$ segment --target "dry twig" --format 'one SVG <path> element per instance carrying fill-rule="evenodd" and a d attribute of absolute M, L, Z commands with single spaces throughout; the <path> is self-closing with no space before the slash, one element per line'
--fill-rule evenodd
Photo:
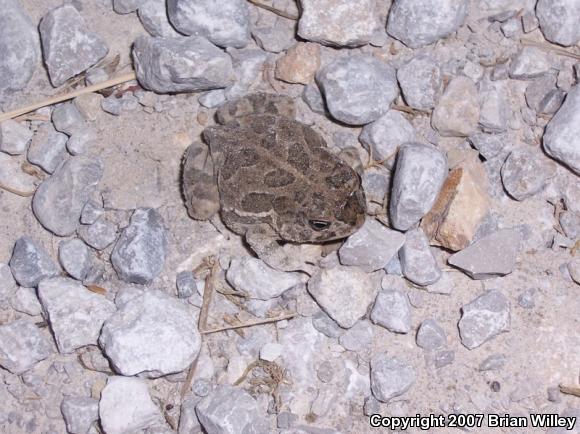
<path fill-rule="evenodd" d="M 576 397 L 580 397 L 580 387 L 572 386 L 567 386 L 560 384 L 559 386 L 560 392 L 566 394 L 576 396 Z"/>
<path fill-rule="evenodd" d="M 542 49 L 553 52 L 559 55 L 572 58 L 580 61 L 580 55 L 569 51 L 562 48 L 556 47 L 550 44 L 521 38 L 520 41 L 522 45 L 526 46 L 530 46 Z"/>
<path fill-rule="evenodd" d="M 277 15 L 287 19 L 293 20 L 295 21 L 299 19 L 299 17 L 281 10 L 268 5 L 264 4 L 257 0 L 248 0 L 248 2 L 256 6 L 265 10 L 267 10 Z"/>
<path fill-rule="evenodd" d="M 130 72 L 103 82 L 60 95 L 54 96 L 35 103 L 6 113 L 0 114 L 0 122 L 14 118 L 39 109 L 48 106 L 72 99 L 82 95 L 91 93 L 121 84 L 135 79 L 136 77 L 135 72 Z"/>
<path fill-rule="evenodd" d="M 273 318 L 269 318 L 262 320 L 244 323 L 236 325 L 232 325 L 223 327 L 206 330 L 199 330 L 202 335 L 215 333 L 218 332 L 243 328 L 253 327 L 254 326 L 266 324 L 273 323 L 293 318 L 298 314 L 292 313 Z"/>

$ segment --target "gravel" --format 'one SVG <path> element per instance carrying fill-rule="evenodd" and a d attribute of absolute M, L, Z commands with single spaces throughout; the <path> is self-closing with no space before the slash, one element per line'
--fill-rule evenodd
<path fill-rule="evenodd" d="M 25 152 L 33 136 L 33 132 L 24 125 L 13 120 L 10 120 L 0 123 L 0 151 L 13 155 L 19 155 Z"/>
<path fill-rule="evenodd" d="M 443 91 L 443 83 L 441 70 L 436 60 L 427 54 L 419 54 L 397 70 L 397 77 L 405 102 L 410 106 L 418 110 L 428 111 L 435 107 Z"/>
<path fill-rule="evenodd" d="M 60 408 L 65 420 L 67 431 L 72 434 L 85 434 L 90 429 L 92 424 L 98 420 L 99 416 L 99 403 L 96 399 L 88 397 L 74 397 L 65 397 L 62 402 Z"/>
<path fill-rule="evenodd" d="M 133 49 L 133 59 L 139 83 L 148 90 L 160 93 L 195 92 L 214 89 L 224 88 L 233 83 L 233 73 L 231 57 L 212 44 L 202 36 L 156 38 L 148 36 L 141 36 L 135 42 Z"/>
<path fill-rule="evenodd" d="M 316 80 L 324 96 L 328 110 L 333 118 L 349 125 L 363 125 L 375 121 L 387 112 L 391 103 L 398 96 L 398 88 L 394 68 L 371 56 L 356 55 L 348 57 L 340 57 L 323 67 L 316 75 Z"/>
<path fill-rule="evenodd" d="M 371 0 L 364 0 L 354 3 L 348 0 L 302 0 L 300 3 L 302 10 L 298 24 L 298 34 L 301 38 L 325 45 L 344 47 L 354 47 L 364 45 L 370 42 L 375 31 L 380 25 L 375 9 L 375 2 Z"/>
<path fill-rule="evenodd" d="M 569 92 L 563 105 L 547 125 L 543 141 L 544 149 L 548 155 L 557 160 L 568 167 L 577 174 L 580 174 L 580 138 L 579 134 L 580 122 L 580 86 L 577 85 Z"/>
<path fill-rule="evenodd" d="M 115 311 L 115 305 L 103 296 L 90 291 L 77 281 L 67 278 L 55 277 L 48 279 L 44 279 L 38 286 L 38 295 L 60 352 L 65 353 L 72 353 L 75 349 L 90 345 L 95 345 L 103 324 Z"/>
<path fill-rule="evenodd" d="M 544 186 L 546 182 L 546 169 L 538 155 L 530 150 L 523 148 L 518 148 L 510 153 L 503 165 L 501 171 L 502 182 L 507 192 L 515 199 L 520 201 L 533 196 L 539 192 Z"/>
<path fill-rule="evenodd" d="M 459 76 L 452 80 L 439 100 L 433 112 L 432 121 L 432 125 L 442 136 L 461 137 L 469 136 L 476 132 L 476 129 L 480 120 L 480 107 L 478 91 L 474 82 L 467 77 Z"/>
<path fill-rule="evenodd" d="M 0 83 L 0 104 L 3 103 L 5 97 L 23 88 L 27 85 L 40 62 L 40 54 L 39 36 L 35 25 L 18 0 L 4 0 L 0 9 L 0 39 L 2 43 L 0 50 L 0 71 L 2 71 L 2 79 Z"/>
<path fill-rule="evenodd" d="M 439 324 L 434 320 L 429 318 L 423 321 L 419 327 L 416 338 L 417 345 L 425 350 L 431 351 L 438 350 L 445 347 L 447 343 L 447 337 L 445 332 Z"/>
<path fill-rule="evenodd" d="M 432 207 L 447 175 L 448 170 L 446 157 L 442 152 L 433 146 L 416 143 L 412 143 L 401 146 L 398 153 L 389 206 L 389 211 L 391 222 L 395 229 L 404 231 L 410 228 L 420 220 Z"/>
<path fill-rule="evenodd" d="M 75 7 L 69 4 L 65 4 L 51 10 L 42 18 L 39 28 L 42 46 L 44 61 L 47 67 L 51 82 L 57 88 L 69 79 L 93 66 L 108 54 L 108 47 L 102 38 L 88 28 L 82 16 Z"/>
<path fill-rule="evenodd" d="M 394 333 L 400 333 L 405 334 L 411 332 L 411 307 L 407 296 L 404 292 L 397 290 L 383 290 L 378 293 L 370 315 L 372 322 L 380 326 L 385 328 Z"/>
<path fill-rule="evenodd" d="M 59 271 L 53 260 L 42 246 L 28 236 L 22 236 L 15 241 L 10 262 L 10 269 L 14 278 L 19 285 L 26 287 L 36 287 L 43 279 L 57 275 Z"/>
<path fill-rule="evenodd" d="M 29 162 L 40 167 L 46 172 L 52 174 L 64 160 L 67 154 L 66 151 L 67 135 L 57 132 L 50 124 L 41 126 L 34 136 L 27 153 L 27 158 Z"/>
<path fill-rule="evenodd" d="M 57 168 L 51 177 L 45 179 L 36 191 L 32 203 L 33 212 L 41 224 L 48 230 L 59 236 L 69 236 L 76 230 L 83 208 L 102 177 L 104 168 L 101 160 L 83 156 L 76 156 L 69 159 Z"/>
<path fill-rule="evenodd" d="M 539 0 L 536 6 L 536 13 L 542 33 L 546 39 L 554 43 L 565 46 L 575 45 L 580 39 L 580 30 L 578 26 L 578 16 L 580 16 L 580 3 L 576 0 Z"/>
<path fill-rule="evenodd" d="M 167 252 L 167 236 L 162 217 L 156 210 L 143 208 L 135 210 L 131 218 L 130 224 L 123 230 L 114 247 L 111 257 L 111 262 L 120 279 L 131 283 L 148 284 L 160 273 L 164 265 Z"/>
<path fill-rule="evenodd" d="M 183 371 L 188 368 L 200 351 L 201 339 L 195 321 L 195 314 L 192 308 L 158 290 L 150 290 L 129 300 L 120 307 L 105 323 L 98 341 L 117 372 L 123 375 L 130 376 L 139 374 L 153 378 Z M 156 342 L 153 347 L 150 342 Z"/>
<path fill-rule="evenodd" d="M 469 349 L 477 348 L 494 337 L 501 333 L 509 330 L 510 322 L 510 307 L 507 298 L 500 292 L 496 290 L 491 290 L 481 295 L 471 302 L 462 307 L 462 316 L 458 325 L 462 344 Z"/>
<path fill-rule="evenodd" d="M 434 2 L 429 0 L 395 0 L 389 14 L 387 26 L 387 33 L 411 48 L 418 48 L 435 42 L 453 33 L 462 25 L 467 13 L 467 2 L 463 0 L 438 0 Z"/>
<path fill-rule="evenodd" d="M 371 390 L 376 399 L 382 402 L 388 402 L 393 399 L 406 393 L 414 383 L 416 379 L 416 373 L 414 368 L 407 363 L 395 357 L 390 357 L 385 354 L 377 354 L 371 361 Z"/>
<path fill-rule="evenodd" d="M 422 286 L 426 286 L 436 283 L 441 277 L 442 272 L 437 264 L 436 259 L 429 245 L 429 241 L 421 228 L 410 230 L 406 233 L 406 239 L 404 244 L 399 253 L 402 273 L 407 279 L 416 284 Z"/>
<path fill-rule="evenodd" d="M 33 323 L 27 320 L 21 319 L 0 326 L 0 366 L 16 375 L 20 375 L 34 367 L 37 363 L 47 358 L 52 352 L 52 346 L 47 336 Z"/>

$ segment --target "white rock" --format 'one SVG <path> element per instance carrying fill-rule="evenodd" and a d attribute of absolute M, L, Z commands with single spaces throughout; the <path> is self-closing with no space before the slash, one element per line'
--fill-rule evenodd
<path fill-rule="evenodd" d="M 354 47 L 366 44 L 370 41 L 375 31 L 380 26 L 374 0 L 362 0 L 354 2 L 349 0 L 301 0 L 302 11 L 298 25 L 298 35 L 305 39 L 327 45 Z"/>
<path fill-rule="evenodd" d="M 576 85 L 568 94 L 563 104 L 556 114 L 547 125 L 543 139 L 544 149 L 547 154 L 564 164 L 577 174 L 580 175 L 580 86 Z"/>
<path fill-rule="evenodd" d="M 552 42 L 565 46 L 570 46 L 576 44 L 580 39 L 580 1 L 576 0 L 539 0 L 536 6 L 536 14 L 540 24 L 540 28 L 546 39 Z"/>
<path fill-rule="evenodd" d="M 252 299 L 268 300 L 280 296 L 286 291 L 301 283 L 303 279 L 300 273 L 276 271 L 257 258 L 246 257 L 244 258 L 234 258 L 231 262 L 230 266 L 226 274 L 226 279 L 236 290 L 244 292 Z"/>
<path fill-rule="evenodd" d="M 376 297 L 382 273 L 378 272 L 369 274 L 355 267 L 339 266 L 335 268 L 318 270 L 311 278 L 308 283 L 308 290 L 323 310 L 343 328 L 350 328 L 361 318 L 366 314 L 369 306 Z"/>
<path fill-rule="evenodd" d="M 24 153 L 33 136 L 33 132 L 28 128 L 24 122 L 20 123 L 12 120 L 7 120 L 0 123 L 0 151 L 13 155 L 19 155 Z"/>
<path fill-rule="evenodd" d="M 101 393 L 101 397 L 99 403 L 99 413 L 101 424 L 106 434 L 134 434 L 160 421 L 162 417 L 160 410 L 153 402 L 149 393 L 146 383 L 142 380 L 137 378 L 115 377 L 109 377 L 107 384 Z"/>
<path fill-rule="evenodd" d="M 551 65 L 547 54 L 539 48 L 526 46 L 521 49 L 511 61 L 509 74 L 512 79 L 530 79 L 538 77 L 548 71 L 551 67 Z"/>
<path fill-rule="evenodd" d="M 0 302 L 9 298 L 17 291 L 17 286 L 9 266 L 3 263 L 0 263 Z"/>
<path fill-rule="evenodd" d="M 368 272 L 371 272 L 383 268 L 397 253 L 405 241 L 405 236 L 399 232 L 389 229 L 377 221 L 371 218 L 367 218 L 364 224 L 355 234 L 351 235 L 339 250 L 339 254 L 340 260 L 343 265 L 354 265 L 359 267 Z"/>
<path fill-rule="evenodd" d="M 42 312 L 42 308 L 37 296 L 35 288 L 28 288 L 20 287 L 11 299 L 10 303 L 13 309 L 19 312 L 25 313 L 32 316 L 40 315 Z"/>
<path fill-rule="evenodd" d="M 117 371 L 126 376 L 142 374 L 152 378 L 183 371 L 188 368 L 201 349 L 201 339 L 197 327 L 197 315 L 192 307 L 158 290 L 148 290 L 124 303 L 115 314 L 104 323 L 99 343 Z"/>
<path fill-rule="evenodd" d="M 60 353 L 69 353 L 78 348 L 89 345 L 95 345 L 104 321 L 112 315 L 115 310 L 115 305 L 103 296 L 90 291 L 77 281 L 67 278 L 55 277 L 41 281 L 38 287 L 38 293 L 42 306 L 45 311 L 59 349 Z"/>
<path fill-rule="evenodd" d="M 208 434 L 241 434 L 245 433 L 260 434 L 267 434 L 269 431 L 268 423 L 262 415 L 257 402 L 252 396 L 242 389 L 226 385 L 221 385 L 206 397 L 200 401 L 196 408 L 197 415 L 203 427 Z"/>
<path fill-rule="evenodd" d="M 417 48 L 434 42 L 453 33 L 457 28 L 463 24 L 467 11 L 467 1 L 463 0 L 394 0 L 388 17 L 387 32 L 392 36 L 412 48 Z"/>
<path fill-rule="evenodd" d="M 32 368 L 35 364 L 49 356 L 51 352 L 51 344 L 45 335 L 33 323 L 26 320 L 19 320 L 0 326 L 0 365 L 17 376 Z"/>
<path fill-rule="evenodd" d="M 272 362 L 278 358 L 282 354 L 283 346 L 277 343 L 266 343 L 260 350 L 260 359 Z"/>
<path fill-rule="evenodd" d="M 359 139 L 366 148 L 371 150 L 373 159 L 377 161 L 385 161 L 386 166 L 390 167 L 400 145 L 408 142 L 412 142 L 416 141 L 416 133 L 414 128 L 410 122 L 399 112 L 390 109 L 387 113 L 375 121 L 363 127 Z"/>

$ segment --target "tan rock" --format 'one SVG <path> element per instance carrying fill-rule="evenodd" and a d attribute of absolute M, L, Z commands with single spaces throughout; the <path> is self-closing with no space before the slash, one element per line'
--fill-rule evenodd
<path fill-rule="evenodd" d="M 475 83 L 467 77 L 460 76 L 453 79 L 449 84 L 434 110 L 432 117 L 432 124 L 442 136 L 454 136 L 461 137 L 468 136 L 476 131 L 480 117 L 479 95 Z"/>
<path fill-rule="evenodd" d="M 485 179 L 479 180 L 480 176 L 474 176 L 473 172 L 467 166 L 460 166 L 450 172 L 432 209 L 423 219 L 421 226 L 426 234 L 431 240 L 431 244 L 438 245 L 454 251 L 462 250 L 470 244 L 480 224 L 488 211 L 489 205 L 489 197 L 485 188 Z"/>
<path fill-rule="evenodd" d="M 290 83 L 307 84 L 311 82 L 316 72 L 320 66 L 320 48 L 318 44 L 310 43 L 298 43 L 289 49 L 284 56 L 279 59 L 276 64 L 275 76 L 279 79 Z"/>

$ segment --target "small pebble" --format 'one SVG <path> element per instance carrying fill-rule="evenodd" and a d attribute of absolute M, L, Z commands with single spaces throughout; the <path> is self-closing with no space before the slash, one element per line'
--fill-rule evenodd
<path fill-rule="evenodd" d="M 12 120 L 8 120 L 0 123 L 0 151 L 13 155 L 19 155 L 25 152 L 33 136 L 33 132 L 28 128 L 24 122 L 20 123 Z"/>
<path fill-rule="evenodd" d="M 197 290 L 197 285 L 192 271 L 183 271 L 178 273 L 176 278 L 177 294 L 179 299 L 185 299 L 191 297 Z"/>
<path fill-rule="evenodd" d="M 446 346 L 447 342 L 447 337 L 445 332 L 435 320 L 431 319 L 426 319 L 421 324 L 418 330 L 416 338 L 417 345 L 423 349 L 428 351 L 438 350 Z"/>
<path fill-rule="evenodd" d="M 43 279 L 57 275 L 59 271 L 55 263 L 42 246 L 27 236 L 22 236 L 16 240 L 9 264 L 13 276 L 19 285 L 26 287 L 36 287 Z"/>
<path fill-rule="evenodd" d="M 492 290 L 481 295 L 473 301 L 462 307 L 462 316 L 458 326 L 462 344 L 469 349 L 474 349 L 501 333 L 509 330 L 510 320 L 510 310 L 509 303 L 505 296 L 496 290 Z"/>
<path fill-rule="evenodd" d="M 101 217 L 95 223 L 88 225 L 81 225 L 78 229 L 79 237 L 87 244 L 97 250 L 103 250 L 113 243 L 117 236 L 117 226 L 105 218 Z"/>
<path fill-rule="evenodd" d="M 407 392 L 414 383 L 416 379 L 415 369 L 404 361 L 395 357 L 391 357 L 386 354 L 378 354 L 370 361 L 371 372 L 370 376 L 371 380 L 371 390 L 376 399 L 382 402 L 388 402 L 393 398 L 400 396 Z"/>
<path fill-rule="evenodd" d="M 383 327 L 394 333 L 400 333 L 405 334 L 411 332 L 411 307 L 406 294 L 398 290 L 384 290 L 379 292 L 370 315 L 370 318 L 373 323 Z"/>
<path fill-rule="evenodd" d="M 59 245 L 59 261 L 64 270 L 73 278 L 81 281 L 85 279 L 91 269 L 92 263 L 92 259 L 90 251 L 84 242 L 78 239 L 64 240 Z"/>

